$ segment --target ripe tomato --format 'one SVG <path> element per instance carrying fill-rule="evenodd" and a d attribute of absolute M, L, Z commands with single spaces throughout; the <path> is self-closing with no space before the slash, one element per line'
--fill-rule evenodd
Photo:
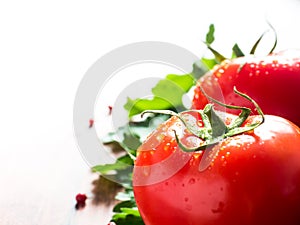
<path fill-rule="evenodd" d="M 146 225 L 269 225 L 300 225 L 300 128 L 284 118 L 267 115 L 264 123 L 253 130 L 226 138 L 218 143 L 202 151 L 188 152 L 184 151 L 179 147 L 178 143 L 191 148 L 200 145 L 203 141 L 190 132 L 177 117 L 172 117 L 157 128 L 139 148 L 133 174 L 133 181 L 135 198 L 142 217 Z M 185 117 L 193 127 L 201 128 L 203 124 L 196 113 L 187 113 Z M 242 126 L 257 121 L 260 116 L 255 115 L 249 117 Z M 228 114 L 225 120 L 227 124 L 234 120 L 235 116 Z M 176 138 L 173 130 L 176 130 L 180 143 Z M 208 167 L 204 166 L 205 161 L 209 162 Z M 205 151 L 213 154 L 205 155 Z"/>
<path fill-rule="evenodd" d="M 276 54 L 271 54 L 264 57 L 241 57 L 231 60 L 225 60 L 211 71 L 199 79 L 199 83 L 195 91 L 192 108 L 197 109 L 201 109 L 206 105 L 207 101 L 200 90 L 199 85 L 201 85 L 207 94 L 212 97 L 231 105 L 242 105 L 254 109 L 252 105 L 244 99 L 234 95 L 232 91 L 233 85 L 242 92 L 250 96 L 259 104 L 266 114 L 276 115 L 290 120 L 300 127 L 300 119 L 299 115 L 300 107 L 299 105 L 300 93 L 299 89 L 300 85 L 300 50 L 287 50 Z M 234 114 L 236 112 L 228 110 Z"/>

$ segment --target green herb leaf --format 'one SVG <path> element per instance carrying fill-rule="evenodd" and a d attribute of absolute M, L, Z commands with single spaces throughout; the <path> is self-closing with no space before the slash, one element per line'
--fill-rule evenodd
<path fill-rule="evenodd" d="M 113 215 L 112 221 L 119 225 L 144 225 L 144 223 L 137 208 L 136 207 L 134 208 L 120 208 L 120 212 Z"/>
<path fill-rule="evenodd" d="M 121 224 L 128 225 L 130 224 L 135 225 L 144 225 L 144 223 L 137 208 L 136 204 L 132 187 L 127 187 L 123 192 L 119 192 L 119 193 L 116 197 L 116 199 L 120 201 L 119 203 L 114 206 L 113 211 L 115 213 L 113 216 L 112 221 L 116 222 L 119 225 L 123 225 Z"/>
<path fill-rule="evenodd" d="M 214 24 L 210 24 L 208 33 L 206 35 L 206 43 L 208 44 L 212 44 L 214 41 L 215 40 L 214 35 L 215 29 Z"/>
<path fill-rule="evenodd" d="M 148 116 L 145 120 L 138 122 L 131 121 L 127 123 L 127 124 L 123 126 L 118 128 L 115 132 L 111 132 L 102 138 L 101 139 L 102 143 L 106 144 L 110 144 L 111 143 L 116 142 L 122 146 L 125 150 L 136 150 L 152 131 L 157 128 L 157 126 L 169 118 L 169 116 L 165 115 L 157 115 L 153 116 Z"/>
<path fill-rule="evenodd" d="M 95 166 L 92 168 L 93 172 L 98 172 L 102 174 L 107 174 L 109 172 L 118 170 L 122 170 L 126 169 L 130 166 L 133 165 L 133 160 L 127 155 L 120 157 L 116 162 L 112 164 L 108 164 L 100 165 Z"/>
<path fill-rule="evenodd" d="M 235 44 L 232 49 L 233 51 L 232 59 L 233 58 L 240 57 L 244 56 L 244 54 L 238 45 L 239 44 Z"/>
<path fill-rule="evenodd" d="M 146 110 L 153 109 L 164 109 L 183 110 L 185 109 L 182 102 L 182 96 L 189 91 L 191 87 L 195 84 L 195 79 L 192 74 L 179 75 L 171 74 L 167 75 L 165 79 L 159 81 L 157 85 L 151 90 L 154 96 L 152 99 L 137 99 L 133 100 L 129 98 L 127 102 L 124 107 L 129 113 L 129 117 L 139 114 Z"/>
<path fill-rule="evenodd" d="M 217 59 L 213 59 L 203 58 L 201 59 L 203 63 L 207 66 L 208 70 L 210 70 L 217 64 L 219 63 L 215 60 Z"/>
<path fill-rule="evenodd" d="M 213 48 L 208 44 L 207 43 L 207 48 L 212 52 L 215 57 L 215 59 L 218 64 L 225 60 L 227 58 L 225 57 Z"/>
<path fill-rule="evenodd" d="M 198 61 L 193 64 L 193 69 L 192 73 L 196 80 L 197 78 L 197 80 L 201 77 L 207 72 L 208 72 L 208 66 L 206 65 L 201 61 Z"/>
<path fill-rule="evenodd" d="M 125 208 L 132 208 L 137 206 L 131 201 L 127 200 L 128 201 L 122 201 L 116 205 L 114 206 L 113 211 L 114 212 L 119 213 L 117 212 L 122 212 L 122 209 Z"/>

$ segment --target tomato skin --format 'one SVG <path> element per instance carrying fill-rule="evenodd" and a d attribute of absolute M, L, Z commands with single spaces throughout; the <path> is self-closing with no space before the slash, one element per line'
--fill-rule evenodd
<path fill-rule="evenodd" d="M 283 117 L 291 121 L 300 126 L 300 118 L 298 113 L 300 109 L 299 103 L 300 95 L 299 86 L 300 88 L 300 50 L 287 50 L 278 53 L 262 57 L 242 57 L 231 60 L 225 60 L 211 71 L 199 79 L 198 83 L 201 84 L 206 93 L 212 97 L 231 105 L 240 105 L 248 107 L 254 110 L 254 106 L 243 98 L 236 96 L 232 90 L 235 85 L 239 91 L 250 96 L 258 103 L 263 110 L 265 114 L 275 115 Z M 201 92 L 199 86 L 195 89 L 192 109 L 201 109 L 207 104 L 207 100 Z M 236 114 L 237 112 L 229 110 L 230 113 Z"/>
<path fill-rule="evenodd" d="M 141 214 L 146 225 L 159 225 L 163 224 L 182 225 L 280 225 L 295 225 L 300 223 L 300 129 L 288 120 L 275 116 L 267 116 L 264 123 L 253 131 L 227 138 L 213 148 L 219 148 L 219 153 L 209 167 L 205 171 L 199 172 L 199 164 L 204 152 L 187 153 L 179 149 L 172 130 L 181 126 L 181 122 L 174 117 L 159 127 L 146 141 L 139 149 L 139 153 L 136 160 L 133 176 L 135 198 Z M 176 165 L 164 163 L 175 154 Z M 177 169 L 178 157 L 184 159 L 181 168 Z M 188 136 L 188 132 L 183 129 L 183 137 Z M 249 118 L 255 120 L 258 116 Z M 176 168 L 174 173 L 170 172 L 174 168 Z"/>

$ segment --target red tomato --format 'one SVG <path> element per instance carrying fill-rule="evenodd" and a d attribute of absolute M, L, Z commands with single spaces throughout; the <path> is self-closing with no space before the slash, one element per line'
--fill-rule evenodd
<path fill-rule="evenodd" d="M 280 225 L 300 225 L 300 128 L 283 118 L 267 115 L 263 124 L 251 131 L 226 138 L 215 145 L 203 151 L 185 152 L 179 147 L 173 131 L 176 130 L 179 138 L 184 146 L 195 147 L 202 143 L 202 140 L 192 134 L 177 117 L 173 117 L 158 127 L 139 148 L 133 174 L 133 181 L 135 198 L 142 217 L 146 225 Z M 202 121 L 193 113 L 188 116 L 188 121 L 196 127 L 203 127 Z M 260 116 L 250 116 L 243 125 L 257 121 Z M 229 114 L 226 120 L 227 124 L 235 118 Z M 205 156 L 205 152 L 215 153 L 211 157 Z M 207 167 L 200 164 L 206 161 L 210 162 Z"/>
<path fill-rule="evenodd" d="M 225 60 L 211 71 L 199 79 L 199 84 L 201 84 L 206 93 L 210 96 L 231 105 L 242 105 L 254 109 L 253 105 L 242 98 L 236 96 L 232 91 L 234 85 L 238 90 L 250 96 L 257 102 L 264 111 L 265 114 L 275 115 L 283 117 L 290 120 L 300 127 L 300 118 L 299 114 L 300 108 L 300 59 L 300 50 L 288 50 L 276 54 L 272 54 L 264 57 L 242 57 L 231 60 Z M 202 109 L 208 102 L 201 92 L 199 86 L 195 90 L 193 105 L 193 109 Z M 228 110 L 232 113 L 236 112 Z"/>

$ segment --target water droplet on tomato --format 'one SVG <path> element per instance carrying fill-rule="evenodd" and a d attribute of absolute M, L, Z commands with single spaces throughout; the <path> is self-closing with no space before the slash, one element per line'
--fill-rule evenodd
<path fill-rule="evenodd" d="M 149 166 L 143 166 L 142 169 L 143 173 L 145 176 L 149 176 L 151 172 L 151 167 Z"/>
<path fill-rule="evenodd" d="M 185 202 L 188 202 L 189 200 L 188 196 L 187 198 L 186 196 L 184 199 Z"/>
<path fill-rule="evenodd" d="M 223 212 L 225 204 L 224 202 L 220 201 L 217 208 L 213 209 L 212 210 L 213 213 L 219 213 Z"/>
<path fill-rule="evenodd" d="M 217 73 L 215 74 L 219 79 L 222 75 L 222 72 L 221 74 L 218 70 Z"/>
<path fill-rule="evenodd" d="M 191 184 L 195 184 L 196 180 L 193 178 L 191 178 L 188 183 Z"/>
<path fill-rule="evenodd" d="M 187 211 L 191 211 L 192 209 L 192 205 L 188 204 L 185 206 L 185 208 Z"/>
<path fill-rule="evenodd" d="M 166 145 L 165 147 L 164 145 L 164 149 L 163 147 L 164 151 L 168 151 L 170 147 Z"/>
<path fill-rule="evenodd" d="M 165 134 L 162 133 L 158 135 L 157 136 L 156 138 L 158 142 L 162 141 L 165 137 Z M 155 145 L 155 147 L 156 147 L 156 146 Z"/>
<path fill-rule="evenodd" d="M 223 168 L 224 167 L 227 165 L 227 161 L 224 161 L 222 164 Z"/>

